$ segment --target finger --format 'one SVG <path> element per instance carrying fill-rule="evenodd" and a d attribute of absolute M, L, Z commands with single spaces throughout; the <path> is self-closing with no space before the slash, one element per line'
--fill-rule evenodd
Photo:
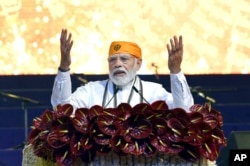
<path fill-rule="evenodd" d="M 175 45 L 173 39 L 170 39 L 171 49 L 174 50 L 175 50 Z"/>
<path fill-rule="evenodd" d="M 60 37 L 60 41 L 61 41 L 63 37 L 64 29 L 62 29 Z"/>
<path fill-rule="evenodd" d="M 177 37 L 176 36 L 172 37 L 174 38 L 175 49 L 178 49 L 179 47 L 179 42 Z"/>
<path fill-rule="evenodd" d="M 71 41 L 72 34 L 70 33 L 67 40 L 67 43 L 70 43 Z"/>
<path fill-rule="evenodd" d="M 167 44 L 167 49 L 169 57 L 171 55 L 171 51 L 170 46 L 171 45 Z"/>
<path fill-rule="evenodd" d="M 61 41 L 65 40 L 65 36 L 67 35 L 67 30 L 66 29 L 62 29 L 60 39 Z"/>
<path fill-rule="evenodd" d="M 183 40 L 181 34 L 179 37 L 179 48 L 183 48 Z"/>
<path fill-rule="evenodd" d="M 73 45 L 73 41 L 71 41 L 69 47 L 69 49 L 70 51 Z"/>

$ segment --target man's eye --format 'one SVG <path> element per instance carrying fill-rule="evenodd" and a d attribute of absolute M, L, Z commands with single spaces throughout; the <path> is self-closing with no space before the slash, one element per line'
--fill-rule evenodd
<path fill-rule="evenodd" d="M 126 57 L 122 57 L 121 60 L 124 61 L 128 61 L 130 59 Z"/>
<path fill-rule="evenodd" d="M 113 62 L 117 59 L 115 58 L 111 58 L 110 57 L 109 62 Z"/>

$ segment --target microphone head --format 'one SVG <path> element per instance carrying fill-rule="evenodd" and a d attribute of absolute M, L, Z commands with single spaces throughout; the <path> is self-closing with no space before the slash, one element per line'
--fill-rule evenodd
<path fill-rule="evenodd" d="M 138 94 L 139 92 L 139 90 L 134 86 L 132 87 L 134 91 L 135 90 Z"/>
<path fill-rule="evenodd" d="M 154 61 L 152 64 L 151 62 L 151 66 L 157 68 L 159 67 L 156 65 L 155 65 Z"/>

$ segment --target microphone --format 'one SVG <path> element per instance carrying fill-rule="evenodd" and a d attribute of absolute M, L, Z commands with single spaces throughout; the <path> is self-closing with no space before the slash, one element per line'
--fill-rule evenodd
<path fill-rule="evenodd" d="M 151 63 L 151 66 L 157 69 L 158 67 L 155 63 Z"/>
<path fill-rule="evenodd" d="M 113 100 L 117 93 L 120 89 L 116 86 L 113 96 L 111 97 L 107 104 L 104 105 L 104 108 L 109 105 L 112 100 Z"/>
<path fill-rule="evenodd" d="M 132 87 L 134 91 L 135 90 L 136 93 L 139 94 L 139 95 L 146 103 L 150 105 L 150 104 L 144 97 L 138 89 L 134 86 Z"/>
<path fill-rule="evenodd" d="M 158 70 L 158 66 L 154 63 L 151 63 L 151 66 L 155 68 L 155 76 L 158 81 L 159 79 Z"/>
<path fill-rule="evenodd" d="M 191 92 L 193 92 L 197 93 L 197 95 L 201 97 L 202 98 L 203 98 L 208 101 L 212 103 L 216 103 L 216 100 L 213 98 L 205 94 L 201 91 L 200 91 L 198 86 L 196 87 L 190 87 Z"/>
<path fill-rule="evenodd" d="M 82 77 L 78 76 L 77 79 L 83 83 L 84 86 L 86 83 L 88 83 L 87 79 L 86 79 Z"/>

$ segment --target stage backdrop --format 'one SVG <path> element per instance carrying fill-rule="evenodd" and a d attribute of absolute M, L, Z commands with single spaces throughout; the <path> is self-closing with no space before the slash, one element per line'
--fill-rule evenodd
<path fill-rule="evenodd" d="M 216 1 L 178 0 L 111 0 L 107 1 L 97 0 L 0 0 L 0 75 L 41 74 L 55 74 L 59 63 L 59 40 L 61 29 L 66 28 L 73 34 L 74 44 L 72 51 L 72 64 L 71 71 L 74 73 L 97 74 L 107 74 L 107 64 L 106 62 L 109 44 L 114 40 L 127 40 L 136 42 L 141 46 L 143 54 L 143 65 L 140 71 L 143 74 L 153 74 L 155 73 L 168 74 L 166 44 L 173 35 L 183 35 L 184 43 L 184 48 L 183 71 L 188 74 L 250 74 L 250 35 L 249 31 L 250 23 L 250 0 L 218 0 Z"/>

